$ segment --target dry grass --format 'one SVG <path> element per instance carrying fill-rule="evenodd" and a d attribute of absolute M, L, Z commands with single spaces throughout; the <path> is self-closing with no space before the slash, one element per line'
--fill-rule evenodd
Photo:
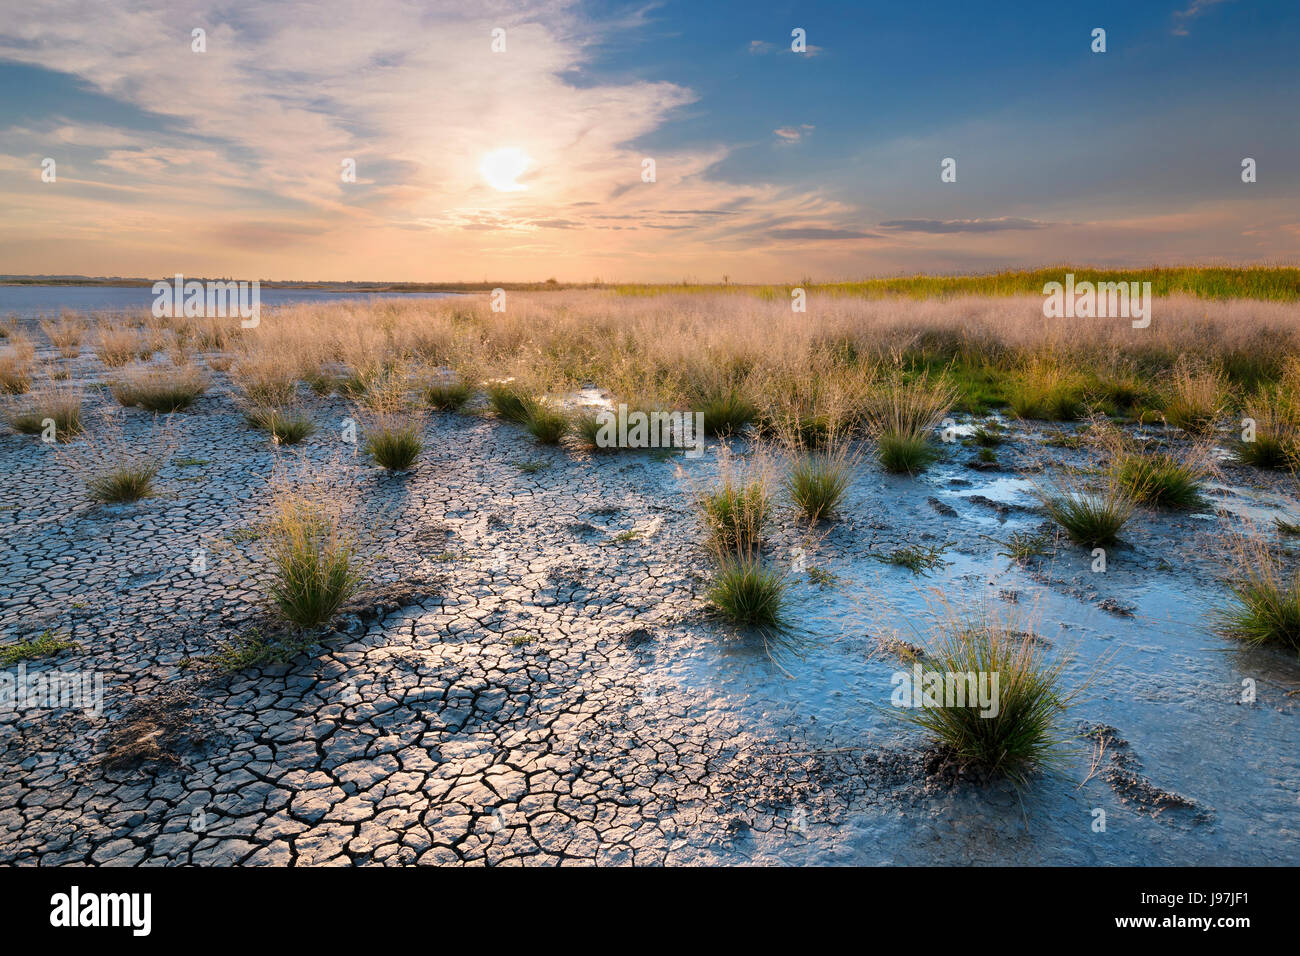
<path fill-rule="evenodd" d="M 80 354 L 80 349 L 87 330 L 85 322 L 75 313 L 64 312 L 57 320 L 43 320 L 40 325 L 47 337 L 64 358 L 74 358 Z"/>
<path fill-rule="evenodd" d="M 133 440 L 126 438 L 119 422 L 113 414 L 106 412 L 95 429 L 59 451 L 60 457 L 83 482 L 90 500 L 106 504 L 131 503 L 152 494 L 154 480 L 175 447 L 175 439 L 168 427 L 154 424 L 147 435 Z"/>
<path fill-rule="evenodd" d="M 17 433 L 39 435 L 48 440 L 65 442 L 82 433 L 82 394 L 79 388 L 51 384 L 17 400 L 11 400 L 4 412 L 5 418 Z"/>
<path fill-rule="evenodd" d="M 96 330 L 94 352 L 104 365 L 110 368 L 121 368 L 146 349 L 145 341 L 136 330 L 104 324 Z"/>
<path fill-rule="evenodd" d="M 126 407 L 139 407 L 145 410 L 160 413 L 172 413 L 188 409 L 208 388 L 209 379 L 203 371 L 192 365 L 150 365 L 129 367 L 109 385 L 109 391 L 120 404 Z"/>
<path fill-rule="evenodd" d="M 20 332 L 12 332 L 7 336 L 6 344 L 0 347 L 0 392 L 12 395 L 24 394 L 31 386 L 33 378 L 33 366 L 35 350 L 30 340 Z"/>
<path fill-rule="evenodd" d="M 279 408 L 292 404 L 296 397 L 299 369 L 292 356 L 263 353 L 259 351 L 245 356 L 230 368 L 230 378 L 236 392 L 237 401 L 247 408 Z"/>
<path fill-rule="evenodd" d="M 1219 420 L 1227 410 L 1227 383 L 1221 370 L 1212 362 L 1194 359 L 1184 355 L 1179 357 L 1169 374 L 1169 392 L 1164 411 L 1165 420 L 1169 424 L 1199 437 L 1213 433 Z"/>
<path fill-rule="evenodd" d="M 1255 384 L 1278 379 L 1287 354 L 1300 354 L 1300 305 L 1248 300 L 1213 301 L 1178 295 L 1156 300 L 1152 327 L 1134 330 L 1128 321 L 1044 319 L 1041 295 L 933 299 L 867 299 L 813 292 L 806 315 L 791 313 L 787 299 L 715 292 L 621 295 L 610 289 L 512 294 L 508 313 L 491 313 L 486 297 L 433 300 L 399 299 L 287 307 L 265 316 L 255 332 L 228 331 L 205 320 L 180 320 L 176 331 L 201 347 L 204 340 L 238 334 L 239 365 L 258 360 L 295 368 L 339 362 L 349 370 L 357 401 L 370 394 L 387 369 L 456 368 L 469 356 L 475 365 L 473 382 L 529 374 L 529 395 L 552 394 L 558 387 L 593 381 L 633 408 L 714 408 L 719 430 L 734 429 L 755 410 L 760 428 L 793 422 L 812 440 L 822 430 L 857 426 L 879 387 L 877 367 L 897 368 L 908 376 L 951 369 L 950 381 L 962 387 L 964 400 L 1015 401 L 1023 413 L 1076 413 L 1079 385 L 1123 410 L 1148 397 L 1145 383 L 1164 381 L 1178 419 L 1185 398 L 1209 398 L 1211 412 L 1218 408 L 1214 378 L 1198 370 L 1215 367 L 1226 382 Z M 1186 356 L 1184 367 L 1175 375 L 1178 356 Z"/>

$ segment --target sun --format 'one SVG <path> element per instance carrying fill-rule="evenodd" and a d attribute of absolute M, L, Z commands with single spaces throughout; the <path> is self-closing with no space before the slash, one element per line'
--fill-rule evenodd
<path fill-rule="evenodd" d="M 496 190 L 504 192 L 525 191 L 528 187 L 517 182 L 517 178 L 527 169 L 531 162 L 530 157 L 519 147 L 503 147 L 491 151 L 484 155 L 479 164 L 479 170 L 485 181 Z"/>

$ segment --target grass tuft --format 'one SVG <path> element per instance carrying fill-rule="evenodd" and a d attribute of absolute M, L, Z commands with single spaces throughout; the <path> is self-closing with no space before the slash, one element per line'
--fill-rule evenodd
<path fill-rule="evenodd" d="M 15 431 L 23 434 L 42 435 L 49 433 L 55 441 L 66 442 L 83 433 L 82 416 L 82 396 L 80 390 L 55 387 L 32 394 L 24 402 L 11 404 L 6 408 L 5 415 L 8 422 Z"/>
<path fill-rule="evenodd" d="M 316 425 L 307 415 L 295 409 L 273 408 L 250 408 L 244 411 L 245 420 L 253 427 L 268 433 L 277 444 L 294 445 L 315 433 Z"/>
<path fill-rule="evenodd" d="M 1200 484 L 1207 471 L 1197 460 L 1181 460 L 1166 452 L 1128 452 L 1118 462 L 1117 473 L 1119 483 L 1137 502 L 1171 508 L 1198 508 L 1202 503 Z"/>
<path fill-rule="evenodd" d="M 896 378 L 884 384 L 884 388 L 867 403 L 866 414 L 868 430 L 875 439 L 880 462 L 886 470 L 895 473 L 918 474 L 939 457 L 931 443 L 933 432 L 953 405 L 956 395 L 954 388 L 942 378 L 934 382 L 923 378 L 908 383 Z"/>
<path fill-rule="evenodd" d="M 1130 493 L 1122 487 L 1118 481 L 1111 480 L 1103 490 L 1091 490 L 1065 477 L 1056 487 L 1039 491 L 1040 500 L 1048 515 L 1061 526 L 1073 542 L 1091 547 L 1108 544 L 1117 540 L 1120 531 L 1133 512 L 1135 503 Z"/>
<path fill-rule="evenodd" d="M 345 525 L 336 502 L 325 501 L 304 491 L 286 487 L 277 488 L 274 513 L 264 529 L 269 565 L 267 592 L 273 608 L 287 621 L 302 628 L 315 628 L 331 620 L 343 604 L 359 592 L 364 582 L 357 540 Z"/>
<path fill-rule="evenodd" d="M 717 484 L 697 497 L 697 506 L 703 515 L 713 546 L 722 551 L 749 551 L 761 544 L 765 524 L 771 512 L 771 502 L 765 479 L 758 477 L 745 479 L 725 470 Z"/>
<path fill-rule="evenodd" d="M 370 426 L 367 430 L 366 451 L 377 464 L 390 471 L 408 471 L 413 467 L 423 447 L 422 433 L 423 419 L 418 415 L 398 413 L 382 413 L 372 417 Z"/>
<path fill-rule="evenodd" d="M 925 670 L 945 675 L 987 675 L 989 690 L 996 675 L 996 714 L 966 699 L 963 706 L 943 706 L 950 701 L 921 698 L 924 705 L 898 709 L 899 717 L 924 730 L 937 745 L 961 762 L 971 764 L 992 775 L 1005 776 L 1020 787 L 1036 772 L 1059 762 L 1061 745 L 1069 738 L 1061 725 L 1074 696 L 1064 693 L 1061 685 L 1065 659 L 1047 665 L 1038 641 L 988 620 L 961 621 L 949 620 L 940 631 L 941 636 L 927 650 Z M 924 688 L 913 688 L 913 693 L 924 693 Z"/>
<path fill-rule="evenodd" d="M 529 399 L 526 403 L 526 416 L 523 422 L 526 429 L 541 443 L 553 445 L 559 443 L 569 431 L 570 420 L 567 414 L 541 400 Z"/>
<path fill-rule="evenodd" d="M 839 512 L 852 477 L 852 464 L 842 446 L 839 450 L 804 453 L 793 463 L 786 478 L 786 491 L 807 520 L 813 523 L 832 518 Z"/>
<path fill-rule="evenodd" d="M 706 595 L 708 602 L 730 622 L 740 626 L 757 628 L 776 633 L 787 631 L 790 625 L 783 607 L 789 581 L 783 573 L 763 565 L 757 557 L 724 553 L 719 553 L 719 566 L 710 582 Z"/>
<path fill-rule="evenodd" d="M 124 407 L 137 407 L 156 413 L 172 413 L 186 410 L 208 389 L 209 380 L 201 370 L 191 365 L 175 366 L 138 366 L 128 370 L 109 386 L 110 393 Z"/>
<path fill-rule="evenodd" d="M 494 412 L 503 420 L 517 424 L 526 424 L 529 416 L 530 398 L 518 385 L 511 381 L 491 382 L 487 387 L 489 403 Z"/>

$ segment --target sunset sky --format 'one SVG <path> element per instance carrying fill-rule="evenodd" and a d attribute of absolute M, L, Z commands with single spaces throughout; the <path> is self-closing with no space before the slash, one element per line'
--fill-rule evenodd
<path fill-rule="evenodd" d="M 1057 264 L 1291 263 L 1300 259 L 1300 6 L 1292 0 L 1124 0 L 1115 2 L 699 3 L 232 2 L 40 0 L 0 12 L 0 273 L 414 281 L 497 280 L 780 281 Z M 1242 158 L 1256 159 L 1258 182 L 1241 182 Z M 956 159 L 957 182 L 940 182 L 941 160 Z M 1093 28 L 1105 28 L 1107 53 L 1091 52 Z M 791 51 L 793 29 L 806 30 L 807 52 Z M 56 160 L 56 182 L 41 181 L 44 158 Z M 343 160 L 356 160 L 356 183 L 342 181 Z M 492 52 L 493 28 L 505 29 L 505 52 Z M 193 29 L 206 31 L 206 52 L 192 51 Z M 644 159 L 654 159 L 656 182 L 642 181 Z"/>

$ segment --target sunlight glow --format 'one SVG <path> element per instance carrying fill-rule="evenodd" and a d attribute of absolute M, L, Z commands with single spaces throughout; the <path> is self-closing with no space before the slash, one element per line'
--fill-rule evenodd
<path fill-rule="evenodd" d="M 527 190 L 527 186 L 517 183 L 517 179 L 530 165 L 530 157 L 519 147 L 505 147 L 493 150 L 484 155 L 479 165 L 479 170 L 485 181 L 495 189 L 504 192 L 513 192 Z"/>

